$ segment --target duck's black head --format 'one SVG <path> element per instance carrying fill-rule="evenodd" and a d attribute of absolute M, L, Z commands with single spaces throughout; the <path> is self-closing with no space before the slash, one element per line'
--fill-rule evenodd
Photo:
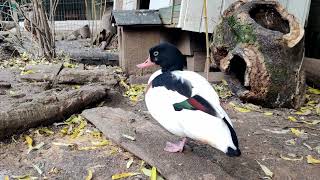
<path fill-rule="evenodd" d="M 179 70 L 183 70 L 184 65 L 186 61 L 186 59 L 179 50 L 178 48 L 173 45 L 169 43 L 162 43 L 149 49 L 149 58 L 143 63 L 136 66 L 140 68 L 145 68 L 151 66 L 155 64 L 161 66 L 163 72 L 170 71 Z"/>

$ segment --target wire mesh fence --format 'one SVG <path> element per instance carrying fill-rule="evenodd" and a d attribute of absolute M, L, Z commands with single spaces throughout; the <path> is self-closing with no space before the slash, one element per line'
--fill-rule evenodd
<path fill-rule="evenodd" d="M 56 31 L 72 31 L 83 26 L 88 24 L 91 29 L 99 25 L 99 22 L 103 14 L 107 8 L 111 8 L 113 4 L 113 0 L 59 0 L 54 15 L 55 27 Z M 31 12 L 33 7 L 32 6 L 31 0 L 0 0 L 0 21 L 13 21 L 12 14 L 13 11 L 18 11 L 15 4 L 16 3 L 27 13 Z M 52 0 L 43 0 L 44 7 L 49 18 L 50 9 L 52 9 Z M 23 31 L 25 15 L 18 13 L 18 19 L 19 23 Z"/>

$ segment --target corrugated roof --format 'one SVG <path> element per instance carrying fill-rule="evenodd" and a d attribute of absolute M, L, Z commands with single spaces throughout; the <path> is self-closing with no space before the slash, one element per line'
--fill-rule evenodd
<path fill-rule="evenodd" d="M 162 25 L 162 20 L 161 22 L 160 16 L 158 10 L 115 10 L 112 12 L 113 18 L 113 22 L 114 22 L 119 26 L 125 26 L 144 25 Z"/>

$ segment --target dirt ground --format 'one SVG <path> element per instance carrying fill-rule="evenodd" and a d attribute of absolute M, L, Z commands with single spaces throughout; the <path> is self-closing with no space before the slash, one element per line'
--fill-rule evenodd
<path fill-rule="evenodd" d="M 285 109 L 268 109 L 244 103 L 234 96 L 222 99 L 221 104 L 226 110 L 232 120 L 239 138 L 240 147 L 242 151 L 242 156 L 238 158 L 229 158 L 225 156 L 216 156 L 219 152 L 211 155 L 210 147 L 189 140 L 188 146 L 185 153 L 193 153 L 217 164 L 226 172 L 236 179 L 251 179 L 253 173 L 259 172 L 261 179 L 270 179 L 271 173 L 274 179 L 306 179 L 315 180 L 320 178 L 319 164 L 320 154 L 320 118 L 319 114 L 320 102 L 320 96 L 310 92 L 306 94 L 307 98 L 306 103 L 301 110 Z M 0 180 L 8 176 L 12 179 L 61 179 L 85 179 L 92 171 L 93 179 L 111 179 L 112 175 L 124 173 L 141 173 L 126 179 L 150 179 L 141 170 L 142 166 L 148 169 L 152 168 L 138 158 L 107 139 L 89 122 L 84 121 L 82 133 L 73 138 L 73 134 L 67 132 L 71 129 L 79 126 L 82 124 L 54 124 L 50 126 L 31 129 L 21 134 L 17 134 L 5 140 L 0 141 Z M 110 94 L 99 106 L 107 106 L 132 111 L 154 122 L 148 113 L 143 100 L 134 103 L 124 96 L 124 88 L 115 88 Z M 30 137 L 33 141 L 33 147 L 38 145 L 40 149 L 34 149 L 28 153 L 28 145 L 25 137 Z M 233 168 L 241 164 L 241 168 Z M 220 91 L 227 91 L 225 88 Z M 2 102 L 2 107 L 6 106 Z"/>
<path fill-rule="evenodd" d="M 240 101 L 236 97 L 232 97 L 222 101 L 222 103 L 232 119 L 239 137 L 240 145 L 242 152 L 242 157 L 231 159 L 226 157 L 221 159 L 218 159 L 202 150 L 206 147 L 191 141 L 188 146 L 190 147 L 193 153 L 199 153 L 201 148 L 200 156 L 203 156 L 220 165 L 223 169 L 239 179 L 250 179 L 250 173 L 257 161 L 268 168 L 274 173 L 275 179 L 316 179 L 320 176 L 319 165 L 307 163 L 307 156 L 310 155 L 318 160 L 320 156 L 319 151 L 320 141 L 319 124 L 315 125 L 309 125 L 303 122 L 311 122 L 315 120 L 319 120 L 319 116 L 312 113 L 307 115 L 296 115 L 297 111 L 289 109 L 266 109 L 254 106 L 243 105 L 243 109 L 239 108 Z M 139 168 L 142 161 L 111 142 L 107 146 L 102 146 L 96 149 L 85 149 L 85 147 L 90 147 L 90 141 L 96 141 L 100 139 L 92 136 L 92 132 L 98 131 L 92 125 L 87 124 L 85 133 L 77 138 L 73 139 L 68 135 L 64 135 L 60 132 L 66 125 L 58 126 L 54 125 L 47 127 L 54 132 L 54 135 L 36 133 L 39 128 L 30 130 L 20 135 L 16 135 L 0 143 L 0 177 L 8 176 L 29 175 L 35 177 L 51 179 L 82 179 L 88 175 L 88 170 L 93 169 L 93 175 L 94 179 L 110 179 L 112 175 L 119 173 L 130 172 L 140 172 Z M 133 106 L 126 96 L 124 98 L 120 92 L 115 90 L 111 94 L 100 106 L 118 107 L 145 115 L 146 108 L 142 100 Z M 28 147 L 25 141 L 25 135 L 30 136 L 34 141 L 36 145 L 42 142 L 45 144 L 38 150 L 31 151 L 28 155 Z M 236 177 L 237 171 L 231 168 L 236 163 L 240 163 L 248 168 L 241 171 L 247 171 L 248 177 Z M 298 130 L 304 130 L 304 133 L 298 136 L 292 133 L 291 128 L 295 128 Z M 148 177 L 144 175 L 138 175 L 127 179 L 147 179 Z M 130 158 L 135 159 L 129 169 L 125 168 Z M 312 95 L 312 100 L 319 103 L 319 96 Z M 294 122 L 288 119 L 289 116 L 295 117 L 298 121 Z M 77 147 L 64 145 L 64 144 L 77 144 Z M 40 175 L 35 166 L 41 169 L 42 174 Z M 261 178 L 268 176 L 262 173 Z M 230 161 L 230 163 L 225 163 L 225 161 Z M 256 171 L 261 171 L 261 169 L 256 169 Z"/>

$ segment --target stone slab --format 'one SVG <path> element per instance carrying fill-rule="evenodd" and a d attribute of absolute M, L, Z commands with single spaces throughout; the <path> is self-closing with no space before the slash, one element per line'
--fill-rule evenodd
<path fill-rule="evenodd" d="M 151 165 L 156 167 L 163 176 L 167 179 L 173 180 L 198 179 L 208 180 L 215 179 L 246 179 L 248 174 L 244 174 L 247 167 L 243 166 L 236 158 L 229 158 L 224 154 L 208 146 L 198 146 L 191 151 L 187 150 L 182 153 L 166 153 L 163 149 L 167 140 L 175 142 L 179 139 L 176 136 L 172 135 L 165 130 L 155 121 L 132 112 L 116 108 L 104 107 L 100 107 L 92 109 L 86 110 L 81 115 L 92 123 L 105 134 L 105 136 L 135 155 L 144 160 Z M 123 137 L 123 134 L 133 136 L 136 140 L 133 141 Z M 258 179 L 258 174 L 251 175 L 253 179 Z"/>

